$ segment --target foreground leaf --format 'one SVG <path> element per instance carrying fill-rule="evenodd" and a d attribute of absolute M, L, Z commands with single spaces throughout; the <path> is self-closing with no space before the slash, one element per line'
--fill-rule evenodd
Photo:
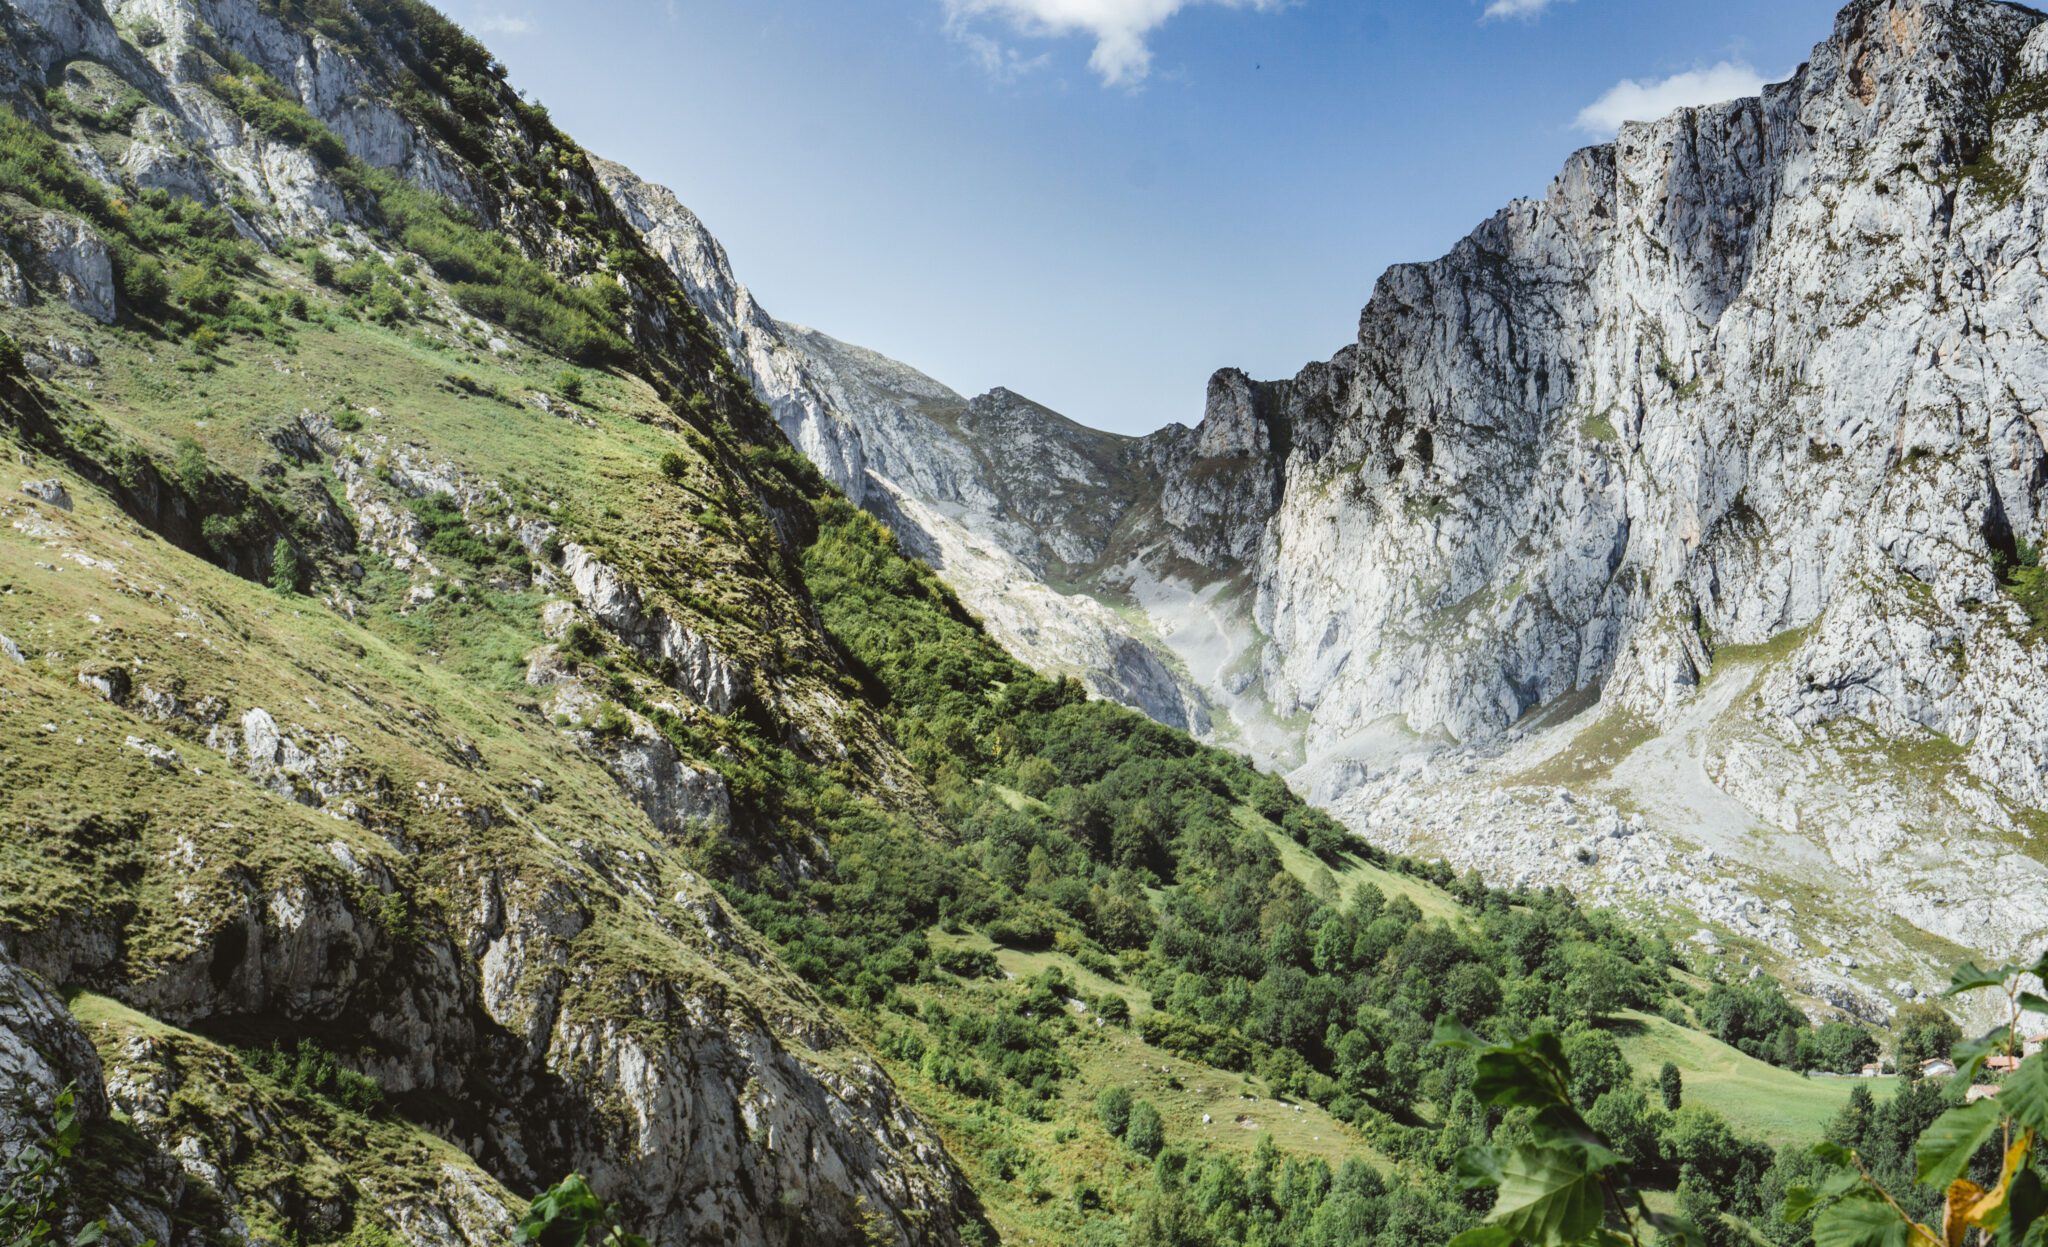
<path fill-rule="evenodd" d="M 1916 1243 L 1926 1247 L 1938 1247 L 1941 1241 L 1931 1231 L 1908 1222 L 1893 1208 L 1873 1193 L 1865 1191 L 1839 1201 L 1822 1212 L 1814 1223 L 1813 1247 L 1911 1247 Z"/>
<path fill-rule="evenodd" d="M 2048 1054 L 2037 1053 L 2023 1061 L 2019 1068 L 2002 1085 L 1997 1101 L 2020 1127 L 2040 1133 L 2048 1133 Z"/>
<path fill-rule="evenodd" d="M 1514 1150 L 1502 1167 L 1499 1194 L 1491 1221 L 1525 1243 L 1555 1245 L 1574 1244 L 1591 1237 L 1603 1221 L 1603 1191 L 1597 1175 L 1586 1167 L 1583 1156 L 1572 1149 L 1523 1147 Z"/>
<path fill-rule="evenodd" d="M 1919 1182 L 1939 1188 L 1946 1188 L 1966 1170 L 1974 1154 L 1998 1129 L 2003 1119 L 2003 1111 L 1998 1100 L 1988 1098 L 1964 1107 L 1948 1111 L 1931 1123 L 1920 1138 L 1917 1153 Z"/>

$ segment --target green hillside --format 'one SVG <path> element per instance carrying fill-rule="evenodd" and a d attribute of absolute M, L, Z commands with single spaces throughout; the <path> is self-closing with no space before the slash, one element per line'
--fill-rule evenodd
<path fill-rule="evenodd" d="M 784 440 L 682 283 L 597 185 L 591 162 L 472 40 L 411 0 L 261 4 L 241 27 L 106 26 L 120 49 L 65 60 L 0 123 L 0 217 L 26 296 L 0 311 L 0 453 L 20 471 L 0 492 L 0 971 L 23 1018 L 42 979 L 64 990 L 70 1012 L 36 1026 L 89 1042 L 100 1063 L 45 1045 L 91 1111 L 60 1209 L 67 1230 L 104 1222 L 109 1240 L 291 1245 L 502 1244 L 534 1195 L 574 1173 L 658 1244 L 1436 1244 L 1478 1224 L 1489 1205 L 1457 1176 L 1468 1146 L 1533 1138 L 1541 1123 L 1483 1097 L 1474 1056 L 1438 1042 L 1447 1031 L 1561 1035 L 1580 1109 L 1634 1128 L 1651 1185 L 1768 1220 L 1795 1154 L 1848 1098 L 1674 1022 L 1742 993 L 1716 1033 L 1759 1053 L 1796 1052 L 1809 1027 L 1771 984 L 1694 986 L 1667 938 L 1557 891 L 1509 892 L 1368 848 L 1268 773 L 1018 663 L 884 525 L 840 496 Z M 257 55 L 346 56 L 475 203 L 444 199 L 358 158 Z M 185 108 L 202 109 L 232 146 L 180 151 L 212 190 L 195 198 L 121 179 Z M 98 239 L 117 311 L 96 316 L 55 236 Z M 0 1123 L 21 1140 L 53 1128 L 56 1086 L 22 1083 Z M 1692 1110 L 1671 1116 L 1639 1092 L 1667 1059 L 1682 1069 Z M 226 162 L 292 170 L 278 185 L 231 181 Z"/>

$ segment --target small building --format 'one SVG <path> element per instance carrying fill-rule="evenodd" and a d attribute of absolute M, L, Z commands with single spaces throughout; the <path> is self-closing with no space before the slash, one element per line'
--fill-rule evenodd
<path fill-rule="evenodd" d="M 1884 1071 L 1882 1062 L 1873 1061 L 1860 1067 L 1859 1076 L 1866 1078 L 1875 1078 L 1881 1076 Z"/>
<path fill-rule="evenodd" d="M 1997 1097 L 2001 1088 L 1997 1085 L 1981 1084 L 1975 1084 L 1970 1087 L 1966 1094 L 1966 1103 L 1975 1103 L 1981 1100 Z"/>
<path fill-rule="evenodd" d="M 2027 1037 L 2023 1042 L 2023 1054 L 2027 1056 L 2036 1055 L 2048 1047 L 2048 1032 Z"/>
<path fill-rule="evenodd" d="M 2015 1072 L 2021 1064 L 2022 1058 L 2000 1053 L 1988 1057 L 1983 1065 L 1987 1073 L 2005 1075 Z"/>
<path fill-rule="evenodd" d="M 1953 1075 L 1957 1068 L 1952 1061 L 1941 1058 L 1935 1058 L 1922 1061 L 1920 1067 L 1921 1077 L 1945 1077 Z"/>

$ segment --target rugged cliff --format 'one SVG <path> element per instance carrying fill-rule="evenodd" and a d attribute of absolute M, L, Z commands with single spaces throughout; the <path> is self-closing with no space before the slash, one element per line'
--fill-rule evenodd
<path fill-rule="evenodd" d="M 2048 933 L 2048 856 L 2039 845 L 2048 778 L 2039 552 L 2044 520 L 2048 281 L 2039 254 L 2048 189 L 2048 36 L 2034 10 L 1985 0 L 1858 0 L 1793 78 L 1753 98 L 1624 127 L 1616 141 L 1575 154 L 1543 199 L 1513 203 L 1437 262 L 1397 267 L 1382 278 L 1350 346 L 1283 382 L 1217 373 L 1202 421 L 1074 461 L 1075 478 L 1003 454 L 1019 436 L 1001 425 L 952 424 L 977 472 L 938 480 L 895 466 L 876 474 L 1048 574 L 1123 608 L 1207 695 L 1215 734 L 1291 772 L 1355 826 L 1394 848 L 1442 849 L 1505 880 L 1561 882 L 1647 909 L 1689 908 L 1706 922 L 1701 938 L 1801 964 L 1810 986 L 1871 1013 L 1929 983 L 1955 952 L 2019 953 Z M 864 438 L 904 409 L 845 407 Z M 1030 509 L 1058 486 L 1068 509 Z"/>

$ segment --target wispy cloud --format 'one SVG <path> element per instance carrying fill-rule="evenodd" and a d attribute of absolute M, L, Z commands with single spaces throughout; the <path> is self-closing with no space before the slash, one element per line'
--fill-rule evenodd
<path fill-rule="evenodd" d="M 526 18 L 500 12 L 480 14 L 470 25 L 475 34 L 514 36 L 528 34 L 533 28 L 533 24 Z"/>
<path fill-rule="evenodd" d="M 1089 65 L 1108 86 L 1134 86 L 1149 76 L 1151 65 L 1150 35 L 1182 10 L 1204 4 L 1269 12 L 1283 8 L 1294 0 L 945 0 L 949 29 L 985 68 L 1011 75 L 1036 63 L 1018 57 L 975 26 L 979 19 L 996 19 L 1024 38 L 1048 38 L 1087 34 L 1096 41 Z"/>
<path fill-rule="evenodd" d="M 1491 0 L 1482 16 L 1482 21 L 1516 18 L 1535 19 L 1561 0 Z"/>
<path fill-rule="evenodd" d="M 1622 80 L 1579 113 L 1574 127 L 1589 134 L 1604 137 L 1613 136 L 1625 121 L 1654 121 L 1682 108 L 1717 103 L 1758 94 L 1767 80 L 1746 63 L 1725 60 L 1710 67 L 1683 72 L 1658 80 Z"/>

